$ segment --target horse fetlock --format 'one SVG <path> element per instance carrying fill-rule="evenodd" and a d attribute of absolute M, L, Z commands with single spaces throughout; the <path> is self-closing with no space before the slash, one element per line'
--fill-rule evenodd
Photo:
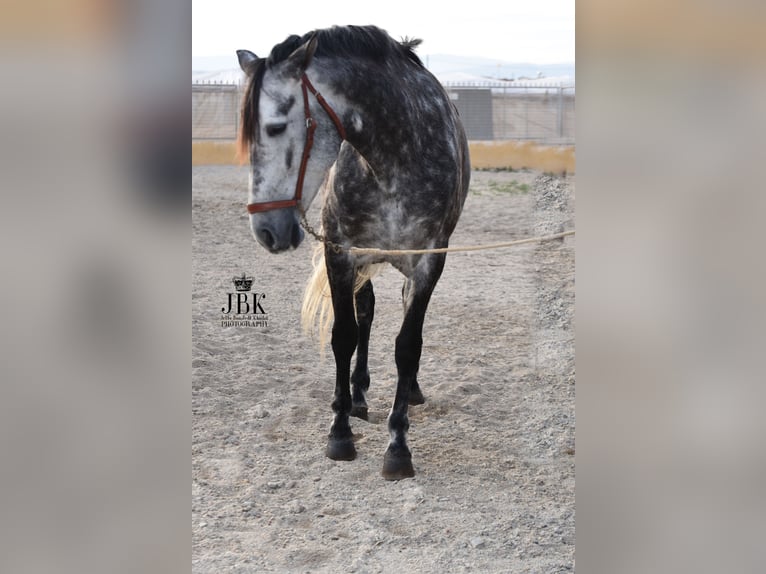
<path fill-rule="evenodd" d="M 336 425 L 337 423 L 339 417 L 345 415 L 346 419 L 351 409 L 352 403 L 350 396 L 346 395 L 347 396 L 336 396 L 333 401 L 331 405 L 333 411 L 336 415 Z"/>
<path fill-rule="evenodd" d="M 405 436 L 410 426 L 407 413 L 403 411 L 393 411 L 389 414 L 388 421 L 388 427 L 391 437 L 391 444 L 400 443 L 404 444 Z"/>
<path fill-rule="evenodd" d="M 368 408 L 365 402 L 364 404 L 353 404 L 350 414 L 352 416 L 369 422 Z"/>
<path fill-rule="evenodd" d="M 366 397 L 365 388 L 354 384 L 352 391 L 352 403 L 350 415 L 364 420 L 368 420 L 368 407 Z"/>

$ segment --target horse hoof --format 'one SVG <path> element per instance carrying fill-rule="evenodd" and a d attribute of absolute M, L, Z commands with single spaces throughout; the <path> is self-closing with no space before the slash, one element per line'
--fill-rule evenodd
<path fill-rule="evenodd" d="M 417 389 L 411 389 L 408 401 L 409 405 L 421 405 L 425 403 L 425 399 L 421 391 L 418 387 Z"/>
<path fill-rule="evenodd" d="M 325 453 L 327 457 L 333 460 L 346 461 L 350 461 L 356 459 L 356 450 L 352 439 L 350 438 L 339 439 L 329 438 Z"/>
<path fill-rule="evenodd" d="M 351 407 L 350 415 L 361 419 L 369 422 L 368 413 L 368 406 L 357 406 L 355 405 Z"/>
<path fill-rule="evenodd" d="M 391 452 L 387 450 L 384 456 L 384 460 L 382 474 L 385 480 L 394 481 L 414 477 L 415 473 L 412 463 L 412 458 L 410 453 L 395 455 L 391 454 Z"/>

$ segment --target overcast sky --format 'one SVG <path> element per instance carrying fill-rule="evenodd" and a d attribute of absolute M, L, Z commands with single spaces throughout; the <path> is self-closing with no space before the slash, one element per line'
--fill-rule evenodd
<path fill-rule="evenodd" d="M 418 55 L 444 54 L 543 64 L 575 62 L 575 0 L 465 0 L 448 3 L 444 2 L 405 0 L 351 1 L 309 0 L 193 0 L 193 57 L 232 55 L 236 67 L 235 49 L 245 48 L 265 57 L 273 46 L 292 34 L 301 35 L 313 29 L 346 24 L 374 24 L 388 31 L 394 38 L 415 37 L 423 39 Z"/>

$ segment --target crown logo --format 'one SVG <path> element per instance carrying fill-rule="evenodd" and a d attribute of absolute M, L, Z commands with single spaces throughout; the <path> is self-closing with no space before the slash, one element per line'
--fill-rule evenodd
<path fill-rule="evenodd" d="M 244 272 L 241 277 L 235 277 L 232 279 L 235 286 L 236 291 L 243 292 L 250 291 L 254 281 L 254 277 L 247 277 Z"/>

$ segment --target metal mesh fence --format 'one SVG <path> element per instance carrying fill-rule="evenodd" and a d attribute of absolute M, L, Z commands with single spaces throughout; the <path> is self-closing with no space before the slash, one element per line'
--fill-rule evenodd
<path fill-rule="evenodd" d="M 242 86 L 234 84 L 192 84 L 192 140 L 236 140 L 239 121 L 239 110 Z"/>
<path fill-rule="evenodd" d="M 488 84 L 446 84 L 446 88 L 461 115 L 469 140 L 519 140 L 555 145 L 575 144 L 575 87 L 553 85 L 510 86 L 504 83 Z"/>
<path fill-rule="evenodd" d="M 571 145 L 575 143 L 575 88 L 571 86 L 533 84 L 524 86 L 501 83 L 446 84 L 445 88 L 458 109 L 470 140 L 519 140 L 554 145 Z M 192 84 L 192 140 L 236 140 L 243 85 L 231 84 Z"/>

